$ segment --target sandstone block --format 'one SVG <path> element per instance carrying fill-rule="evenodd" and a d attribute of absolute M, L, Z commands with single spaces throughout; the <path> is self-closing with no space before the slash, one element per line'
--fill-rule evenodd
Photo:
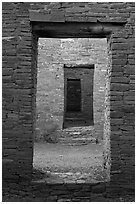
<path fill-rule="evenodd" d="M 129 82 L 129 78 L 127 77 L 112 77 L 111 80 L 112 84 L 113 82 L 116 83 L 125 83 L 125 84 Z"/>
<path fill-rule="evenodd" d="M 111 83 L 110 88 L 111 91 L 120 91 L 121 92 L 129 90 L 129 85 L 127 84 L 115 83 Z"/>
<path fill-rule="evenodd" d="M 128 43 L 113 43 L 112 46 L 112 50 L 127 50 L 129 46 Z"/>
<path fill-rule="evenodd" d="M 112 125 L 122 125 L 124 121 L 122 120 L 124 119 L 111 119 L 110 122 Z"/>
<path fill-rule="evenodd" d="M 122 118 L 124 114 L 125 113 L 117 111 L 113 111 L 110 113 L 110 117 L 113 118 Z"/>
<path fill-rule="evenodd" d="M 112 66 L 115 65 L 123 65 L 121 66 L 126 65 L 127 61 L 127 59 L 112 59 Z"/>

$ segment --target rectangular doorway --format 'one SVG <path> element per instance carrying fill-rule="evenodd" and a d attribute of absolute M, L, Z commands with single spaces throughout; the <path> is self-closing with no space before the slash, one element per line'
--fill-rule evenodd
<path fill-rule="evenodd" d="M 35 170 L 40 171 L 45 174 L 43 176 L 47 184 L 53 184 L 62 183 L 66 184 L 70 183 L 77 184 L 80 182 L 85 184 L 90 183 L 104 182 L 106 178 L 106 169 L 103 168 L 104 161 L 103 152 L 103 147 L 101 138 L 103 129 L 103 118 L 105 94 L 105 76 L 107 65 L 107 41 L 104 39 L 91 39 L 83 38 L 63 39 L 41 38 L 38 42 L 38 59 L 37 78 L 36 107 L 37 114 L 36 127 L 36 136 L 34 146 L 33 166 Z M 93 112 L 94 116 L 95 124 L 93 124 Z M 98 55 L 98 62 L 96 59 L 96 55 Z M 82 54 L 81 51 L 81 47 L 83 47 Z"/>
<path fill-rule="evenodd" d="M 94 124 L 93 117 L 93 94 L 94 74 L 94 64 L 87 63 L 89 64 L 78 63 L 64 64 L 64 119 L 63 128 L 75 127 L 86 126 L 90 126 Z"/>
<path fill-rule="evenodd" d="M 80 79 L 67 79 L 67 112 L 80 112 L 81 110 L 81 83 Z"/>

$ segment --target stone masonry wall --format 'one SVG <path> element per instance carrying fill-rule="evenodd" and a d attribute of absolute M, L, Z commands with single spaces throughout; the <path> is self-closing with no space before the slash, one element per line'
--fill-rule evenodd
<path fill-rule="evenodd" d="M 107 44 L 106 39 L 56 39 L 45 39 L 41 38 L 39 41 L 38 69 L 37 82 L 37 97 L 36 95 L 37 103 L 37 138 L 39 139 L 48 136 L 50 133 L 56 137 L 57 132 L 61 131 L 63 126 L 64 106 L 64 64 L 94 64 L 93 83 L 93 111 L 94 125 L 89 127 L 91 131 L 91 136 L 94 138 L 102 139 L 103 135 L 104 113 L 105 88 L 106 82 L 107 56 Z M 87 101 L 84 109 L 88 108 L 89 112 L 92 107 L 92 103 L 88 105 L 88 101 Z M 91 83 L 87 80 L 87 87 Z M 92 81 L 92 75 L 88 79 Z"/>
<path fill-rule="evenodd" d="M 32 50 L 34 42 L 33 36 L 37 33 L 33 30 L 34 26 L 34 22 L 32 22 L 32 10 L 35 14 L 35 18 L 38 17 L 38 25 L 41 20 L 48 22 L 59 22 L 63 24 L 70 22 L 78 26 L 83 23 L 86 26 L 85 35 L 104 33 L 108 40 L 111 65 L 108 69 L 107 76 L 108 82 L 106 92 L 110 100 L 105 102 L 105 129 L 103 138 L 110 137 L 110 145 L 108 145 L 108 155 L 106 155 L 106 162 L 105 166 L 107 169 L 107 160 L 111 162 L 109 189 L 115 193 L 121 189 L 134 189 L 134 145 L 135 141 L 134 128 L 134 123 L 135 119 L 134 114 L 135 74 L 135 15 L 135 2 L 41 2 L 3 2 L 2 7 L 3 23 L 2 21 L 3 53 L 3 68 L 2 72 L 3 76 L 3 160 L 3 177 L 9 179 L 20 179 L 26 177 L 31 178 L 33 155 L 34 120 L 35 100 L 35 86 L 34 73 L 36 73 L 36 68 L 33 63 L 34 56 Z M 96 29 L 93 24 L 98 26 Z M 87 27 L 90 23 L 92 26 Z"/>
<path fill-rule="evenodd" d="M 21 173 L 24 177 L 31 178 L 32 159 L 33 155 L 32 148 L 33 143 L 32 128 L 32 87 L 31 62 L 32 58 L 31 53 L 32 45 L 31 41 L 32 37 L 31 29 L 29 19 L 29 15 L 28 11 L 29 5 L 24 4 L 20 5 L 15 3 L 3 3 L 3 22 L 2 26 L 3 44 L 3 68 L 2 72 L 3 76 L 3 155 L 4 159 L 3 166 L 3 173 L 5 178 L 15 179 L 19 179 Z M 24 155 L 28 155 L 27 157 Z"/>
<path fill-rule="evenodd" d="M 62 129 L 63 122 L 64 100 L 64 73 L 62 61 L 61 56 L 61 50 L 60 52 L 61 43 L 60 39 L 40 39 L 39 42 L 38 64 L 37 83 L 37 94 L 36 98 L 37 102 L 37 125 L 36 129 L 37 133 L 37 139 L 39 139 L 55 133 L 55 137 L 57 133 L 56 131 Z"/>

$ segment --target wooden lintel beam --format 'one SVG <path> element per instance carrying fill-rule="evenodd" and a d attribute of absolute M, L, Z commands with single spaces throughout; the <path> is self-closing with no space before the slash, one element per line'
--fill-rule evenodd
<path fill-rule="evenodd" d="M 108 24 L 97 22 L 99 23 L 73 23 L 60 23 L 38 22 L 40 23 L 34 22 L 32 25 L 32 30 L 37 33 L 40 37 L 81 37 L 79 36 L 84 37 L 105 37 L 107 36 L 114 31 L 115 31 L 121 28 L 122 25 L 121 24 L 116 26 L 109 23 L 106 23 Z"/>
<path fill-rule="evenodd" d="M 64 64 L 64 68 L 81 68 L 90 69 L 94 69 L 94 64 Z"/>

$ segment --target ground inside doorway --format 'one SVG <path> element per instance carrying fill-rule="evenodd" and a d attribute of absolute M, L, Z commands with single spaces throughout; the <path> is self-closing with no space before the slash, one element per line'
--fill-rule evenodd
<path fill-rule="evenodd" d="M 38 142 L 40 143 L 35 143 L 34 148 L 34 169 L 42 171 L 45 174 L 42 179 L 38 180 L 35 179 L 35 182 L 58 183 L 94 183 L 101 182 L 105 181 L 105 172 L 103 168 L 103 151 L 102 144 L 91 143 L 87 145 L 82 145 L 76 146 L 66 145 L 58 143 L 56 144 L 52 144 L 44 142 Z"/>

